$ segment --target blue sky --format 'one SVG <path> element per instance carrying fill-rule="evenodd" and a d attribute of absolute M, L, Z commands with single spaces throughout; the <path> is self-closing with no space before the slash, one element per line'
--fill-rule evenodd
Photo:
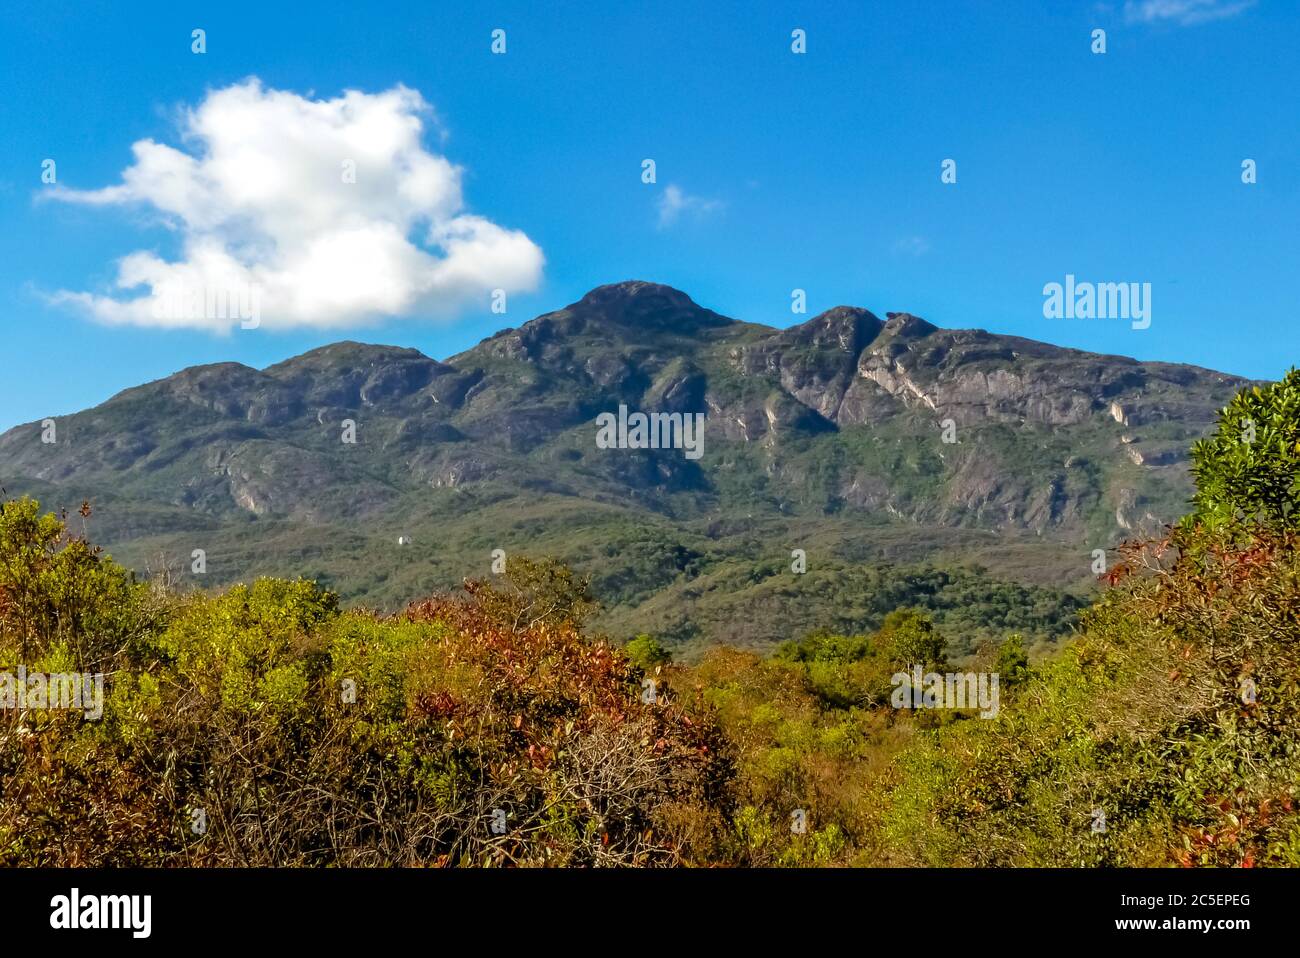
<path fill-rule="evenodd" d="M 260 367 L 338 338 L 408 345 L 441 359 L 608 282 L 634 278 L 670 283 L 730 317 L 789 326 L 791 289 L 806 289 L 809 315 L 842 303 L 919 314 L 944 327 L 977 327 L 1098 351 L 1198 364 L 1258 378 L 1276 378 L 1300 356 L 1295 289 L 1300 242 L 1300 3 L 1151 0 L 1135 3 L 925 3 L 383 4 L 321 2 L 294 11 L 266 2 L 8 5 L 0 26 L 0 291 L 6 347 L 0 382 L 0 428 L 94 405 L 121 389 L 199 363 L 233 360 Z M 108 323 L 58 291 L 114 297 L 120 258 L 143 250 L 165 263 L 184 258 L 188 227 L 144 204 L 43 198 L 42 160 L 57 161 L 57 189 L 89 192 L 120 184 L 141 139 L 197 154 L 204 144 L 181 139 L 178 116 L 252 77 L 307 109 L 351 89 L 374 97 L 403 84 L 426 100 L 423 150 L 460 168 L 458 217 L 524 240 L 537 261 L 516 265 L 506 316 L 494 315 L 469 278 L 447 287 L 448 308 L 402 307 L 391 317 L 335 315 L 326 329 L 304 317 L 231 331 Z M 1152 326 L 1141 331 L 1120 320 L 1044 319 L 1042 287 L 1070 273 L 1085 281 L 1152 283 Z M 807 54 L 791 53 L 792 29 L 807 30 Z M 440 252 L 418 228 L 410 242 L 436 258 Z M 1244 158 L 1257 161 L 1258 183 L 1240 182 Z M 956 159 L 957 183 L 940 183 L 940 164 Z M 1091 53 L 1091 30 L 1106 30 L 1106 54 Z M 490 52 L 494 28 L 506 29 L 506 54 Z M 207 52 L 191 53 L 192 29 L 206 30 Z M 657 183 L 642 183 L 643 158 L 656 160 Z M 665 196 L 680 198 L 676 215 L 664 217 Z"/>

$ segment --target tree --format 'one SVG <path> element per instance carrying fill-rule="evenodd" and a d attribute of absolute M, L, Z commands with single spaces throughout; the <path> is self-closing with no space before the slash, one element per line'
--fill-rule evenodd
<path fill-rule="evenodd" d="M 1253 387 L 1240 391 L 1220 413 L 1216 434 L 1195 443 L 1191 449 L 1192 469 L 1196 481 L 1195 510 L 1183 523 L 1218 528 L 1241 522 L 1263 525 L 1278 531 L 1300 530 L 1300 370 L 1292 368 L 1281 381 L 1264 387 Z"/>
<path fill-rule="evenodd" d="M 651 671 L 661 665 L 665 664 L 671 660 L 671 654 L 651 635 L 643 633 L 628 642 L 624 649 L 624 653 L 632 663 L 647 671 Z"/>
<path fill-rule="evenodd" d="M 1018 632 L 1009 636 L 999 647 L 993 670 L 998 674 L 1000 683 L 1008 687 L 1022 682 L 1029 676 L 1029 660 L 1024 645 L 1024 638 Z"/>
<path fill-rule="evenodd" d="M 887 650 L 891 661 L 898 666 L 920 665 L 924 667 L 943 664 L 945 643 L 941 635 L 935 630 L 932 620 L 922 611 L 912 608 L 895 609 L 886 616 L 878 635 L 881 645 Z"/>
<path fill-rule="evenodd" d="M 510 556 L 506 562 L 503 587 L 479 581 L 466 580 L 464 587 L 480 609 L 498 621 L 515 630 L 527 629 L 544 624 L 580 628 L 589 616 L 599 608 L 599 603 L 590 595 L 590 577 L 580 577 L 558 560 L 551 558 L 536 560 L 521 556 Z"/>
<path fill-rule="evenodd" d="M 774 658 L 784 661 L 805 663 L 822 662 L 844 664 L 861 661 L 873 654 L 873 648 L 868 637 L 838 635 L 822 628 L 810 633 L 800 640 L 787 640 L 774 653 Z"/>
<path fill-rule="evenodd" d="M 26 662 L 60 648 L 66 649 L 79 669 L 93 671 L 105 670 L 112 657 L 142 635 L 150 624 L 151 610 L 147 601 L 147 586 L 135 582 L 133 576 L 83 539 L 69 533 L 64 518 L 51 513 L 41 514 L 38 502 L 25 497 L 0 503 L 0 650 L 16 652 L 18 661 Z M 82 510 L 83 517 L 89 515 L 88 504 Z"/>

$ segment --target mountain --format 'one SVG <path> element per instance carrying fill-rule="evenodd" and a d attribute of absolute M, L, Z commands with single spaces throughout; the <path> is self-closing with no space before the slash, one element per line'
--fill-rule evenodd
<path fill-rule="evenodd" d="M 656 630 L 681 643 L 729 640 L 764 646 L 799 631 L 878 618 L 870 601 L 850 609 L 845 582 L 879 590 L 902 577 L 923 584 L 938 564 L 955 577 L 924 596 L 952 612 L 967 572 L 1021 589 L 1014 604 L 1025 615 L 1089 581 L 1092 553 L 1181 515 L 1191 491 L 1185 452 L 1245 380 L 1201 368 L 1093 354 L 978 330 L 941 329 L 914 315 L 840 306 L 784 330 L 728 319 L 666 285 L 626 282 L 596 288 L 574 304 L 499 333 L 441 363 L 411 349 L 340 342 L 258 371 L 235 362 L 195 367 L 121 393 L 92 409 L 56 420 L 55 443 L 43 442 L 41 422 L 0 434 L 0 485 L 58 507 L 91 500 L 93 535 L 121 560 L 141 570 L 190 573 L 193 549 L 206 552 L 205 584 L 218 585 L 264 573 L 310 575 L 359 602 L 386 607 L 488 571 L 492 550 L 557 554 L 593 574 L 612 631 Z M 703 456 L 692 460 L 679 449 L 601 449 L 595 443 L 597 415 L 632 410 L 705 415 Z M 789 573 L 794 549 L 807 553 L 808 575 Z"/>

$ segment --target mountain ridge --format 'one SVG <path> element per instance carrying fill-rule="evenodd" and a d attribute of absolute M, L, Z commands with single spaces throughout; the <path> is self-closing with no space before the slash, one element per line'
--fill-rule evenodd
<path fill-rule="evenodd" d="M 542 548 L 617 571 L 621 547 L 638 536 L 667 550 L 754 562 L 812 542 L 830 558 L 998 563 L 1013 580 L 1077 586 L 1088 578 L 1086 556 L 1129 535 L 1147 534 L 1182 513 L 1191 488 L 1185 453 L 1245 379 L 1198 367 L 1095 354 L 981 330 L 941 328 L 911 314 L 839 305 L 784 329 L 726 317 L 661 284 L 630 281 L 598 287 L 574 303 L 499 332 L 442 361 L 414 349 L 342 340 L 258 369 L 235 363 L 199 365 L 121 392 L 91 409 L 56 419 L 57 442 L 42 443 L 39 422 L 0 433 L 0 481 L 10 493 L 30 491 L 61 507 L 92 499 L 98 540 L 139 568 L 153 552 L 190 554 L 185 542 L 204 536 L 237 559 L 207 581 L 216 584 L 255 569 L 309 573 L 341 584 L 349 567 L 326 543 L 339 540 L 338 555 L 368 556 L 348 588 L 355 599 L 391 604 L 472 571 L 493 536 L 522 551 Z M 705 413 L 705 454 L 697 463 L 675 450 L 597 450 L 594 419 L 622 404 L 646 411 Z M 452 543 L 413 571 L 381 545 L 416 531 Z M 615 606 L 637 589 L 625 575 Z M 292 545 L 255 545 L 277 535 Z"/>
<path fill-rule="evenodd" d="M 1098 353 L 1007 334 L 993 334 L 981 328 L 939 327 L 909 312 L 887 312 L 883 321 L 867 308 L 849 305 L 834 306 L 803 321 L 786 327 L 770 326 L 729 318 L 694 303 L 686 293 L 669 286 L 641 280 L 626 280 L 597 287 L 567 307 L 537 316 L 518 327 L 506 327 L 482 339 L 475 345 L 443 360 L 436 359 L 416 348 L 348 339 L 322 345 L 260 368 L 233 361 L 223 361 L 189 366 L 163 377 L 123 389 L 85 412 L 140 390 L 177 378 L 207 370 L 225 369 L 274 375 L 279 371 L 294 368 L 313 358 L 348 351 L 427 361 L 441 367 L 454 366 L 458 360 L 475 355 L 485 345 L 544 323 L 576 308 L 607 302 L 621 294 L 634 295 L 645 288 L 670 295 L 687 307 L 717 318 L 719 326 L 742 326 L 769 332 L 776 338 L 803 341 L 814 339 L 819 327 L 826 327 L 847 317 L 861 318 L 879 325 L 874 335 L 862 341 L 853 353 L 858 354 L 881 333 L 893 336 L 906 324 L 905 339 L 939 332 L 960 333 L 993 338 L 1010 343 L 1121 363 L 1192 370 L 1243 384 L 1255 382 L 1246 378 L 1193 364 L 1138 359 L 1121 354 Z M 39 421 L 18 424 L 0 433 L 1 438 L 16 430 L 36 425 Z"/>

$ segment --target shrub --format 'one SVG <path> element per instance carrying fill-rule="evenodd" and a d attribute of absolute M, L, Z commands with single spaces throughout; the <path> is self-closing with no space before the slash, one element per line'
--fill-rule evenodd
<path fill-rule="evenodd" d="M 265 579 L 218 594 L 170 597 L 152 618 L 143 615 L 148 590 L 65 532 L 63 522 L 26 502 L 7 505 L 0 519 L 3 660 L 53 671 L 89 661 L 109 673 L 102 721 L 86 721 L 80 713 L 6 710 L 0 714 L 0 865 L 656 865 L 708 858 L 724 829 L 731 773 L 725 746 L 707 712 L 676 703 L 669 687 L 656 702 L 641 701 L 641 669 L 604 642 L 586 640 L 575 625 L 585 610 L 583 586 L 552 564 L 524 565 L 510 591 L 475 589 L 467 599 L 431 598 L 388 620 L 363 611 L 340 612 L 337 597 L 309 582 Z"/>

